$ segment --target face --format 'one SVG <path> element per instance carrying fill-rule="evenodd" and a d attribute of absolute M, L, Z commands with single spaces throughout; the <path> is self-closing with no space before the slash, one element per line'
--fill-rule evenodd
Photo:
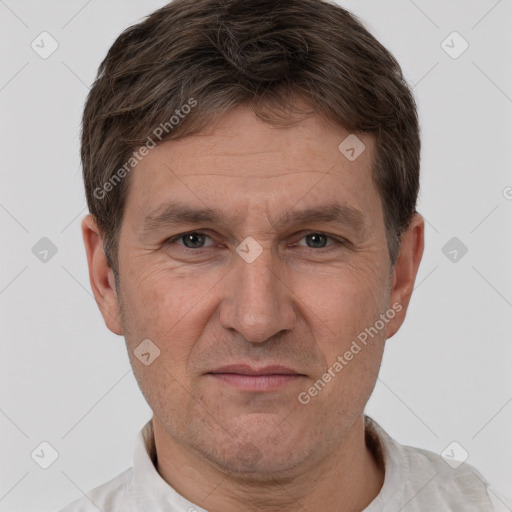
<path fill-rule="evenodd" d="M 239 107 L 222 116 L 218 123 L 202 134 L 157 145 L 132 172 L 119 243 L 119 295 L 100 306 L 111 330 L 124 335 L 134 372 L 142 391 L 154 413 L 155 428 L 181 447 L 222 469 L 256 475 L 272 469 L 284 471 L 327 457 L 341 442 L 361 415 L 375 384 L 386 338 L 394 334 L 402 322 L 419 259 L 400 262 L 391 274 L 381 200 L 370 175 L 375 144 L 369 135 L 357 135 L 367 148 L 352 162 L 337 148 L 350 133 L 315 116 L 285 128 L 275 128 L 257 119 L 249 108 Z M 145 354 L 146 366 L 135 354 Z"/>

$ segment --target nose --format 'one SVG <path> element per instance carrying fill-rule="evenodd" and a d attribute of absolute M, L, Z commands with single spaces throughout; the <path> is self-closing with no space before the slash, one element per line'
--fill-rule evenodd
<path fill-rule="evenodd" d="M 282 331 L 291 330 L 296 323 L 296 311 L 294 305 L 291 283 L 286 283 L 286 276 L 279 274 L 280 265 L 269 249 L 265 249 L 256 260 L 249 263 L 237 255 L 234 263 L 234 267 L 227 277 L 225 294 L 220 307 L 220 321 L 223 328 L 236 330 L 247 340 L 252 343 L 263 343 L 271 337 Z"/>

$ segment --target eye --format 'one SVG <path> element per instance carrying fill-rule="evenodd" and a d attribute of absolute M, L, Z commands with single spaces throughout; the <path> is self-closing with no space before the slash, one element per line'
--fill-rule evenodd
<path fill-rule="evenodd" d="M 205 239 L 212 239 L 207 235 L 200 232 L 188 232 L 190 233 L 181 234 L 173 238 L 169 239 L 167 243 L 176 243 L 179 245 L 183 245 L 187 249 L 201 249 L 209 246 L 205 246 Z M 177 243 L 182 240 L 183 244 Z"/>
<path fill-rule="evenodd" d="M 306 239 L 306 246 L 310 248 L 318 249 L 322 249 L 336 244 L 342 244 L 342 242 L 330 236 L 320 232 L 311 232 L 302 236 L 301 240 Z M 327 244 L 328 240 L 330 240 L 334 243 Z"/>

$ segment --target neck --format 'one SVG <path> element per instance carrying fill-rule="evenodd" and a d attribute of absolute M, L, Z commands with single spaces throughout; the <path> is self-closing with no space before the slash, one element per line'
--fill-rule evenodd
<path fill-rule="evenodd" d="M 295 512 L 299 510 L 321 510 L 325 512 L 359 512 L 367 507 L 379 493 L 384 481 L 384 466 L 365 443 L 364 419 L 359 417 L 338 447 L 325 457 L 314 462 L 292 469 L 285 474 L 268 474 L 248 477 L 221 469 L 197 453 L 188 449 L 169 436 L 154 417 L 153 422 L 156 449 L 158 456 L 157 470 L 165 481 L 188 500 L 211 512 L 236 512 L 243 510 L 250 512 Z"/>

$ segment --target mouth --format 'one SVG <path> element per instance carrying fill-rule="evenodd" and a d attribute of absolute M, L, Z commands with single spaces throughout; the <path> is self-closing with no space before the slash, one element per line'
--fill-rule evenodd
<path fill-rule="evenodd" d="M 256 368 L 243 364 L 241 365 L 228 365 L 207 373 L 210 376 L 223 384 L 231 386 L 243 391 L 261 392 L 277 390 L 291 384 L 296 383 L 307 376 L 290 368 L 278 365 L 266 366 L 262 368 Z"/>

